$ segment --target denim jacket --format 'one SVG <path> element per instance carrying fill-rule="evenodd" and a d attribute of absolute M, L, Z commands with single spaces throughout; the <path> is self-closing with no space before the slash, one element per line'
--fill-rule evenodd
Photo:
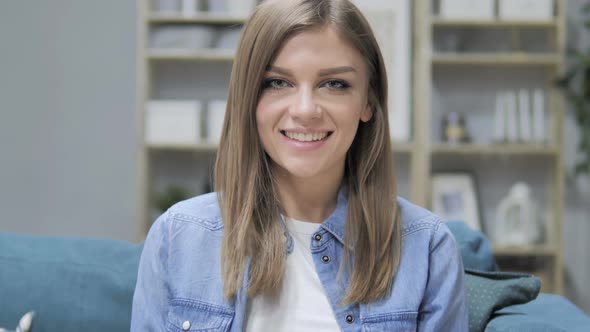
<path fill-rule="evenodd" d="M 346 291 L 345 283 L 337 282 L 337 274 L 342 257 L 345 226 L 348 204 L 346 194 L 339 192 L 336 209 L 311 238 L 311 249 L 316 269 L 338 323 L 342 331 L 468 331 L 468 318 L 463 279 L 463 264 L 453 236 L 439 217 L 403 199 L 397 199 L 401 217 L 402 243 L 401 262 L 390 294 L 381 300 L 367 304 L 356 303 L 344 306 L 339 304 Z M 247 288 L 247 271 L 244 276 L 242 289 L 229 301 L 224 298 L 220 253 L 223 229 L 216 193 L 211 193 L 177 203 L 157 219 L 148 234 L 140 260 L 138 278 L 133 300 L 131 331 L 244 331 L 246 322 Z M 287 232 L 288 252 L 292 250 L 292 240 Z M 342 279 L 347 282 L 348 278 L 345 272 Z"/>

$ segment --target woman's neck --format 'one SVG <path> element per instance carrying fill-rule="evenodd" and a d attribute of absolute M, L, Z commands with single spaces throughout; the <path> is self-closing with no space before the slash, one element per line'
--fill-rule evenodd
<path fill-rule="evenodd" d="M 329 217 L 336 208 L 338 194 L 342 181 L 344 170 L 336 171 L 328 176 L 322 176 L 320 181 L 316 178 L 303 179 L 294 177 L 290 174 L 286 174 L 286 170 L 281 170 L 275 173 L 276 177 L 278 190 L 283 214 L 291 218 L 303 221 L 321 223 Z"/>

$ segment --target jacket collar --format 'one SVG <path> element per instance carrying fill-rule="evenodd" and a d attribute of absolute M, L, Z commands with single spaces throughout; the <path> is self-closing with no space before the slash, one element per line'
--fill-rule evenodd
<path fill-rule="evenodd" d="M 321 227 L 329 232 L 344 245 L 345 230 L 348 212 L 348 190 L 347 185 L 343 183 L 340 188 L 338 194 L 336 207 L 332 214 L 322 223 Z"/>
<path fill-rule="evenodd" d="M 345 231 L 348 212 L 348 190 L 347 185 L 343 183 L 340 188 L 337 197 L 337 202 L 336 207 L 332 214 L 322 223 L 320 227 L 331 233 L 343 246 L 344 244 Z M 279 218 L 284 231 L 287 248 L 287 253 L 290 254 L 293 249 L 293 239 L 289 233 L 282 215 L 279 210 Z"/>

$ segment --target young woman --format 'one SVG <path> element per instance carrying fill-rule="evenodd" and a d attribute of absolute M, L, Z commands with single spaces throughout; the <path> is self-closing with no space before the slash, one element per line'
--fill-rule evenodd
<path fill-rule="evenodd" d="M 160 217 L 151 228 L 142 253 L 133 305 L 132 331 L 461 331 L 467 331 L 467 313 L 463 284 L 463 266 L 453 238 L 446 226 L 437 216 L 396 196 L 392 151 L 388 126 L 387 81 L 382 56 L 368 24 L 357 8 L 347 0 L 274 0 L 260 5 L 245 26 L 233 69 L 224 126 L 215 169 L 215 194 L 202 195 L 176 204 Z"/>

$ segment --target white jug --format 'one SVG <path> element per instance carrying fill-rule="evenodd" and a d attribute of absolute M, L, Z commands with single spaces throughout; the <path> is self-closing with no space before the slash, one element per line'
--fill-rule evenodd
<path fill-rule="evenodd" d="M 507 197 L 501 200 L 496 212 L 496 218 L 494 226 L 494 243 L 501 245 L 523 245 L 535 243 L 540 239 L 540 228 L 538 215 L 536 209 L 537 207 L 531 196 L 531 191 L 529 186 L 522 182 L 517 182 L 511 189 Z"/>

